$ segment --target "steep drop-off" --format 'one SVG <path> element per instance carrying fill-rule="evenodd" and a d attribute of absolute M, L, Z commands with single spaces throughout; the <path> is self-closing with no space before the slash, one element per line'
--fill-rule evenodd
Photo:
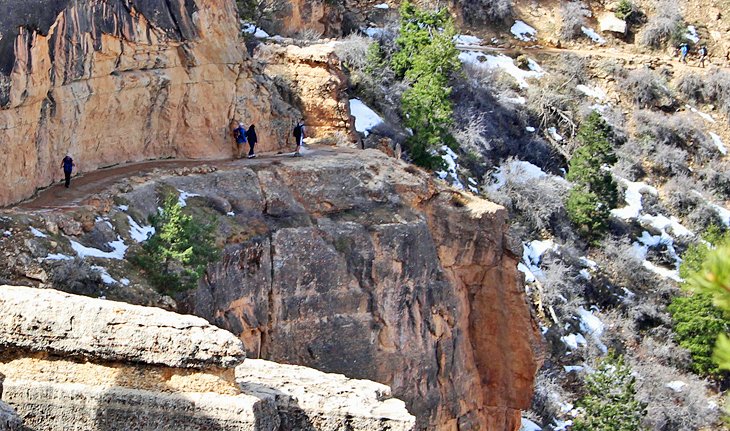
<path fill-rule="evenodd" d="M 517 257 L 507 249 L 505 211 L 494 204 L 461 195 L 432 181 L 427 174 L 374 151 L 319 156 L 302 162 L 284 159 L 271 165 L 166 179 L 168 185 L 196 196 L 187 205 L 210 205 L 236 216 L 223 218 L 219 230 L 230 235 L 221 262 L 210 268 L 202 287 L 188 295 L 182 308 L 240 336 L 251 356 L 306 366 L 392 385 L 395 394 L 405 400 L 423 429 L 448 429 L 516 430 L 519 426 L 519 410 L 529 406 L 534 375 L 539 363 L 539 335 L 532 321 L 516 266 Z M 143 215 L 155 212 L 159 185 L 150 183 L 120 197 Z"/>
<path fill-rule="evenodd" d="M 36 189 L 61 178 L 60 161 L 68 151 L 75 157 L 79 171 L 85 172 L 116 163 L 164 157 L 201 158 L 226 158 L 234 154 L 230 133 L 231 122 L 241 120 L 248 124 L 257 123 L 261 150 L 278 149 L 294 118 L 291 107 L 281 102 L 272 86 L 251 63 L 240 40 L 235 3 L 229 0 L 113 1 L 31 1 L 11 0 L 3 5 L 5 13 L 0 19 L 0 158 L 3 170 L 0 174 L 0 207 L 32 195 Z"/>

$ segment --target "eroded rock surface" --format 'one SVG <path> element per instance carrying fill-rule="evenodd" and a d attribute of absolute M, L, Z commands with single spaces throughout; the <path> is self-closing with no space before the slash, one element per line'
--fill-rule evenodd
<path fill-rule="evenodd" d="M 279 149 L 285 142 L 295 117 L 291 107 L 282 102 L 274 88 L 252 64 L 240 39 L 235 4 L 232 0 L 76 1 L 65 0 L 43 1 L 10 0 L 3 5 L 5 13 L 0 18 L 0 145 L 4 169 L 0 174 L 0 207 L 29 196 L 38 188 L 61 178 L 60 161 L 68 151 L 75 157 L 79 173 L 118 163 L 166 157 L 215 159 L 230 157 L 235 149 L 230 130 L 233 120 L 257 125 L 260 151 Z"/>
<path fill-rule="evenodd" d="M 359 431 L 411 430 L 415 421 L 400 401 L 392 400 L 387 387 L 371 382 L 357 381 L 297 367 L 288 367 L 264 361 L 239 366 L 238 372 L 231 366 L 238 361 L 210 359 L 211 343 L 227 352 L 221 357 L 232 358 L 241 353 L 241 343 L 234 336 L 194 318 L 154 309 L 24 287 L 1 286 L 3 315 L 14 305 L 11 319 L 0 319 L 0 337 L 4 344 L 0 354 L 0 375 L 4 376 L 1 400 L 17 411 L 25 427 L 38 431 L 75 430 L 94 431 L 126 429 L 145 430 L 173 430 L 330 431 L 341 425 Z M 0 401 L 0 429 L 11 429 L 18 422 Z M 104 328 L 104 323 L 138 329 L 139 335 Z M 105 346 L 90 339 L 97 336 L 107 337 Z M 73 352 L 57 347 L 74 345 L 81 346 Z M 95 312 L 102 323 L 96 324 L 88 320 Z M 40 306 L 36 309 L 27 306 L 33 297 Z M 105 318 L 116 313 L 119 318 L 110 322 Z M 161 351 L 150 353 L 150 345 L 155 345 Z M 18 337 L 9 336 L 15 329 L 22 334 Z M 72 353 L 84 350 L 83 359 Z M 49 299 L 57 305 L 48 309 Z M 101 331 L 96 335 L 86 327 Z M 198 366 L 184 368 L 192 362 Z"/>
<path fill-rule="evenodd" d="M 77 356 L 98 358 L 103 360 L 137 362 L 183 368 L 231 367 L 243 362 L 245 354 L 239 340 L 230 333 L 212 326 L 203 319 L 192 316 L 184 316 L 158 309 L 77 296 L 49 289 L 43 290 L 24 287 L 5 286 L 0 289 L 0 345 L 25 349 L 35 352 L 46 352 L 72 357 Z"/>

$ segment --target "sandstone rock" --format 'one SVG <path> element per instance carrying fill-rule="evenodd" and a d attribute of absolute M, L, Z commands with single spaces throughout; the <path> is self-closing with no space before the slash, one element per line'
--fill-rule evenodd
<path fill-rule="evenodd" d="M 0 146 L 5 157 L 0 175 L 0 207 L 16 202 L 31 195 L 36 189 L 61 179 L 60 161 L 68 151 L 72 154 L 80 172 L 89 172 L 103 166 L 162 157 L 197 158 L 224 158 L 232 156 L 234 147 L 230 126 L 233 120 L 244 119 L 247 124 L 256 123 L 260 139 L 260 151 L 278 150 L 284 144 L 294 117 L 284 107 L 271 82 L 258 77 L 240 39 L 235 2 L 228 0 L 144 0 L 72 1 L 8 0 L 4 4 L 7 13 L 0 17 L 0 130 Z"/>
<path fill-rule="evenodd" d="M 354 125 L 350 115 L 349 100 L 347 93 L 347 79 L 341 69 L 340 61 L 335 52 L 336 41 L 324 44 L 316 44 L 304 47 L 293 45 L 284 46 L 273 44 L 261 44 L 255 51 L 254 58 L 266 65 L 265 72 L 269 76 L 278 78 L 289 86 L 298 101 L 302 106 L 307 128 L 307 137 L 316 138 L 340 132 L 350 137 L 353 143 L 356 139 L 351 135 Z"/>
<path fill-rule="evenodd" d="M 337 431 L 347 429 L 368 431 L 373 430 L 408 431 L 414 428 L 415 418 L 408 413 L 403 402 L 392 397 L 389 387 L 374 382 L 349 379 L 341 375 L 329 374 L 299 366 L 277 364 L 266 361 L 250 359 L 236 369 L 236 375 L 243 393 L 262 398 L 270 397 L 275 400 L 281 421 L 282 429 L 308 431 Z"/>
<path fill-rule="evenodd" d="M 533 378 L 541 360 L 541 338 L 530 314 L 521 279 L 515 268 L 519 258 L 509 251 L 504 208 L 467 196 L 456 202 L 450 189 L 433 181 L 427 173 L 371 149 L 310 158 L 305 164 L 286 158 L 267 168 L 256 171 L 256 179 L 245 173 L 225 173 L 244 190 L 263 190 L 260 214 L 249 212 L 244 219 L 247 226 L 266 226 L 257 234 L 226 248 L 220 263 L 210 268 L 205 283 L 181 302 L 184 310 L 203 317 L 241 337 L 250 356 L 306 366 L 391 385 L 396 396 L 404 400 L 417 419 L 417 429 L 461 429 L 518 430 L 520 411 L 530 406 Z M 220 193 L 212 189 L 223 173 L 211 176 L 169 180 L 202 194 Z M 228 201 L 242 193 L 231 190 Z"/>
<path fill-rule="evenodd" d="M 612 12 L 603 12 L 596 17 L 599 23 L 599 28 L 601 32 L 611 32 L 620 34 L 625 35 L 627 31 L 627 25 L 626 21 L 620 19 Z"/>
<path fill-rule="evenodd" d="M 240 363 L 245 357 L 240 341 L 227 332 L 213 327 L 203 320 L 192 316 L 181 316 L 161 310 L 71 295 L 56 291 L 13 286 L 1 286 L 0 291 L 0 342 L 5 347 L 73 356 L 80 356 L 115 361 L 124 361 L 166 365 L 172 367 L 191 367 L 196 368 L 220 366 L 226 367 Z"/>

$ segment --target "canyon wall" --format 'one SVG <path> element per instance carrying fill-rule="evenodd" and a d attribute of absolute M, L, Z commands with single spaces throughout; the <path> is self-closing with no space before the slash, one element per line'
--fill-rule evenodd
<path fill-rule="evenodd" d="M 375 151 L 341 150 L 302 159 L 281 158 L 271 163 L 201 175 L 175 176 L 162 180 L 171 189 L 199 195 L 186 201 L 189 207 L 215 208 L 222 213 L 217 222 L 226 246 L 220 263 L 210 267 L 201 287 L 180 300 L 181 310 L 200 316 L 240 337 L 250 357 L 306 366 L 388 384 L 418 418 L 418 429 L 457 430 L 518 430 L 521 409 L 529 408 L 534 374 L 540 363 L 540 335 L 532 320 L 516 264 L 518 259 L 506 244 L 505 209 L 478 199 L 463 195 L 433 181 L 428 174 Z M 156 210 L 159 182 L 150 182 L 116 198 L 128 203 L 142 219 Z"/>
<path fill-rule="evenodd" d="M 232 120 L 257 125 L 261 151 L 280 149 L 296 115 L 250 61 L 240 40 L 235 3 L 230 0 L 110 0 L 102 2 L 87 0 L 11 0 L 4 2 L 4 13 L 0 20 L 0 160 L 4 170 L 0 174 L 0 207 L 32 195 L 35 190 L 62 178 L 61 160 L 67 152 L 74 157 L 79 172 L 88 172 L 104 166 L 125 162 L 168 157 L 213 159 L 233 156 L 234 145 L 230 136 Z"/>
<path fill-rule="evenodd" d="M 0 285 L 0 429 L 46 431 L 174 430 L 319 431 L 410 431 L 415 420 L 406 410 L 403 402 L 392 398 L 388 387 L 373 382 L 352 380 L 340 375 L 330 375 L 302 367 L 282 365 L 260 360 L 246 361 L 241 342 L 233 335 L 193 316 L 184 316 L 157 309 L 71 295 L 59 291 Z"/>

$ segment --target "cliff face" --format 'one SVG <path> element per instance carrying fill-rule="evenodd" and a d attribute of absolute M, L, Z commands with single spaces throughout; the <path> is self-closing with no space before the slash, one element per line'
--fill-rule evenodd
<path fill-rule="evenodd" d="M 505 210 L 478 199 L 464 197 L 433 182 L 427 175 L 373 150 L 308 159 L 305 164 L 283 159 L 270 167 L 208 175 L 171 178 L 165 182 L 235 213 L 245 232 L 227 245 L 221 263 L 209 269 L 204 285 L 185 299 L 183 308 L 239 335 L 250 356 L 306 366 L 388 384 L 418 418 L 421 429 L 449 429 L 516 430 L 519 426 L 519 410 L 529 406 L 534 373 L 539 363 L 539 335 L 533 323 L 516 268 L 517 260 L 505 244 Z M 143 186 L 123 197 L 131 203 L 150 202 L 142 213 L 155 211 L 155 185 Z M 221 230 L 235 231 L 227 220 Z"/>
<path fill-rule="evenodd" d="M 11 0 L 3 5 L 6 12 L 0 19 L 0 145 L 3 170 L 0 174 L 0 206 L 20 200 L 61 177 L 60 161 L 68 151 L 75 157 L 79 170 L 88 172 L 105 165 L 163 157 L 218 158 L 230 157 L 234 150 L 229 130 L 233 119 L 257 124 L 261 150 L 279 149 L 294 117 L 289 108 L 278 99 L 270 84 L 254 70 L 239 40 L 237 17 L 233 0 L 147 0 L 121 1 L 62 0 L 44 1 Z"/>
<path fill-rule="evenodd" d="M 0 337 L 2 348 L 0 355 L 0 430 L 30 429 L 40 431 L 73 430 L 96 431 L 125 429 L 146 430 L 223 430 L 276 431 L 280 430 L 331 431 L 346 429 L 361 431 L 409 431 L 415 420 L 407 413 L 402 402 L 391 398 L 389 388 L 372 382 L 353 380 L 308 369 L 256 360 L 244 362 L 242 343 L 228 332 L 213 327 L 200 318 L 180 315 L 156 309 L 70 295 L 61 292 L 23 287 L 0 286 Z"/>

